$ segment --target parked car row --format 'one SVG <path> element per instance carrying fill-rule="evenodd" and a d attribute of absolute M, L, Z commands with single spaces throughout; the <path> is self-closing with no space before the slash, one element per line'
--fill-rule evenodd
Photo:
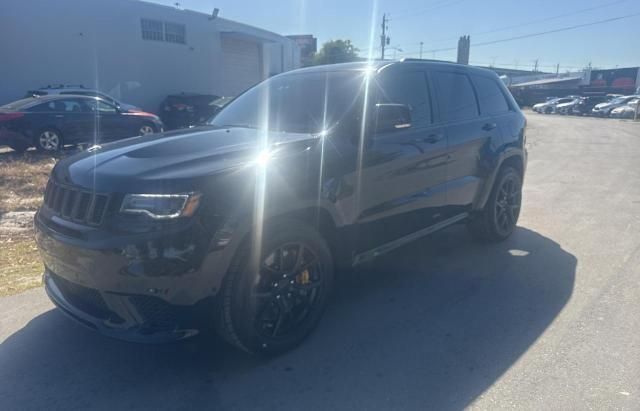
<path fill-rule="evenodd" d="M 140 108 L 130 104 L 124 103 L 105 93 L 80 86 L 60 85 L 49 86 L 27 91 L 25 98 L 0 107 L 0 145 L 6 145 L 18 152 L 22 152 L 32 147 L 45 152 L 55 152 L 67 145 L 89 145 L 168 130 L 193 127 L 205 123 L 221 110 L 232 98 L 206 94 L 185 93 L 168 96 L 160 106 L 160 116 L 144 111 Z"/>
<path fill-rule="evenodd" d="M 570 96 L 559 98 L 551 98 L 544 102 L 536 104 L 531 108 L 536 112 L 546 114 L 579 115 L 588 115 L 600 117 L 625 118 L 634 118 L 635 112 L 640 100 L 640 95 L 630 95 L 626 96 L 618 95 L 608 95 L 604 96 Z"/>

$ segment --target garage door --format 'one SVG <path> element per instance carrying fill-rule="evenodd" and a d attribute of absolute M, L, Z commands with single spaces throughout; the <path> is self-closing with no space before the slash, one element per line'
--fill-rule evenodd
<path fill-rule="evenodd" d="M 223 76 L 224 80 L 223 87 L 225 95 L 230 96 L 234 96 L 262 80 L 262 66 L 261 45 L 255 42 L 237 38 L 223 37 L 222 40 L 223 64 Z"/>

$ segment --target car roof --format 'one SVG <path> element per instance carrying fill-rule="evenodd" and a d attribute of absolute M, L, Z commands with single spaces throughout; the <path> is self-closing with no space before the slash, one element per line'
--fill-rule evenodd
<path fill-rule="evenodd" d="M 72 98 L 86 99 L 90 99 L 104 101 L 106 100 L 102 98 L 97 96 L 80 95 L 74 94 L 49 94 L 51 95 L 46 95 L 30 97 L 35 101 L 36 100 L 44 102 L 45 101 L 60 100 Z"/>
<path fill-rule="evenodd" d="M 385 68 L 393 66 L 416 65 L 432 68 L 450 70 L 461 70 L 498 77 L 494 71 L 488 69 L 445 61 L 421 59 L 412 59 L 407 58 L 399 60 L 371 60 L 355 62 L 331 64 L 308 67 L 294 70 L 283 74 L 293 73 L 343 71 L 353 70 L 357 71 L 370 70 L 374 70 L 379 71 Z"/>

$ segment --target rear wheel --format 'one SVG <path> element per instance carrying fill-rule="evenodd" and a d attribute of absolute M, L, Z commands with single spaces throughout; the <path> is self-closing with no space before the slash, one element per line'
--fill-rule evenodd
<path fill-rule="evenodd" d="M 45 128 L 40 131 L 36 136 L 35 141 L 35 145 L 38 150 L 44 152 L 56 152 L 62 149 L 63 145 L 63 138 L 61 134 L 58 130 L 51 128 Z"/>
<path fill-rule="evenodd" d="M 491 193 L 483 210 L 473 217 L 473 219 L 469 222 L 468 227 L 473 237 L 479 240 L 492 242 L 501 241 L 509 237 L 514 230 L 516 226 L 520 211 L 522 198 L 522 180 L 520 174 L 512 167 L 507 166 L 500 169 Z"/>
<path fill-rule="evenodd" d="M 311 227 L 295 221 L 281 221 L 266 228 L 259 257 L 254 259 L 247 244 L 240 250 L 225 279 L 218 315 L 217 327 L 220 334 L 232 344 L 252 354 L 275 355 L 291 349 L 301 343 L 317 326 L 325 309 L 332 286 L 334 273 L 330 251 L 324 239 Z"/>

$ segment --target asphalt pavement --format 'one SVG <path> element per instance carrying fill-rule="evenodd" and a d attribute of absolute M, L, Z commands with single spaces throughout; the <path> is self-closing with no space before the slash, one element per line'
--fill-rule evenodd
<path fill-rule="evenodd" d="M 278 358 L 265 360 L 248 357 L 209 335 L 170 345 L 138 345 L 105 338 L 68 320 L 49 303 L 41 288 L 0 300 L 0 410 L 57 409 L 292 409 L 296 410 L 381 409 L 457 410 L 467 407 L 475 409 L 640 409 L 640 124 L 614 120 L 528 114 L 529 165 L 524 186 L 524 204 L 518 229 L 510 239 L 500 244 L 480 245 L 472 242 L 462 226 L 452 228 L 386 256 L 358 270 L 348 281 L 339 282 L 335 298 L 318 330 L 299 349 Z"/>

